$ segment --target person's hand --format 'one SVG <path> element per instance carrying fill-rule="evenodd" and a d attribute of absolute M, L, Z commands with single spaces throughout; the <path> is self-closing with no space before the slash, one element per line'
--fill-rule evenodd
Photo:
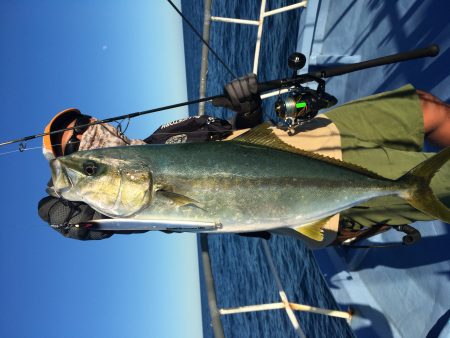
<path fill-rule="evenodd" d="M 111 236 L 111 232 L 94 231 L 87 228 L 79 227 L 77 225 L 84 222 L 88 222 L 95 219 L 103 218 L 107 218 L 106 216 L 102 215 L 91 208 L 86 204 L 79 202 L 71 202 L 64 199 L 48 196 L 39 201 L 38 210 L 40 217 L 54 229 L 66 237 L 81 240 L 95 240 L 107 238 Z"/>
<path fill-rule="evenodd" d="M 261 99 L 258 93 L 258 87 L 257 76 L 254 74 L 249 74 L 234 80 L 233 80 L 224 87 L 224 96 L 219 98 L 213 99 L 212 103 L 215 106 L 223 107 L 231 109 L 238 113 L 238 115 L 243 114 L 250 114 L 259 109 L 261 105 Z"/>

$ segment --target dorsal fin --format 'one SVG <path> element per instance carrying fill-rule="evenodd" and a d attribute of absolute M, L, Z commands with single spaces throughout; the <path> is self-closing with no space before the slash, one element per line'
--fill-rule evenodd
<path fill-rule="evenodd" d="M 273 134 L 273 130 L 271 128 L 271 124 L 266 122 L 255 127 L 240 135 L 232 140 L 232 142 L 240 142 L 260 145 L 282 150 L 293 152 L 296 148 L 291 146 L 284 142 Z"/>
<path fill-rule="evenodd" d="M 387 179 L 379 175 L 362 167 L 329 157 L 297 148 L 294 147 L 284 142 L 274 134 L 270 124 L 266 122 L 255 127 L 230 141 L 231 142 L 240 142 L 250 144 L 259 145 L 293 153 L 319 160 L 335 165 L 340 166 L 376 179 Z"/>

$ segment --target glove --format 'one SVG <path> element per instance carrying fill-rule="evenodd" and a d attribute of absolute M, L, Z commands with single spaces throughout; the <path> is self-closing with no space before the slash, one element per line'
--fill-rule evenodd
<path fill-rule="evenodd" d="M 215 98 L 212 102 L 214 106 L 223 107 L 231 109 L 238 113 L 238 116 L 244 114 L 250 114 L 260 109 L 261 105 L 261 99 L 258 93 L 258 87 L 257 76 L 254 74 L 248 74 L 240 78 L 236 79 L 229 83 L 224 88 L 224 97 Z"/>
<path fill-rule="evenodd" d="M 64 236 L 69 238 L 81 240 L 97 240 L 107 238 L 112 236 L 113 232 L 97 231 L 91 230 L 84 228 L 79 228 L 74 225 L 95 219 L 106 218 L 106 216 L 100 214 L 86 204 L 79 202 L 72 202 L 64 199 L 47 196 L 40 201 L 38 207 L 39 216 L 53 228 Z"/>

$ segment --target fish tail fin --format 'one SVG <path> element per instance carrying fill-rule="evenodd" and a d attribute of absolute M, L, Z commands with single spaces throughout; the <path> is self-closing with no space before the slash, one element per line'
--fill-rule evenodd
<path fill-rule="evenodd" d="M 397 180 L 400 183 L 404 183 L 408 186 L 411 187 L 405 195 L 401 195 L 409 204 L 418 210 L 447 223 L 450 223 L 450 209 L 441 202 L 435 195 L 430 186 L 431 179 L 450 158 L 450 147 L 447 148 L 421 163 Z"/>

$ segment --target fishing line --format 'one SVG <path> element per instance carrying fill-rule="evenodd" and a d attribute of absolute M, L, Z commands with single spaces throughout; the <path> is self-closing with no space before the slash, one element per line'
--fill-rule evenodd
<path fill-rule="evenodd" d="M 175 5 L 171 0 L 166 0 L 182 18 L 186 23 L 199 38 L 207 47 L 213 54 L 232 76 L 233 78 L 237 78 L 237 77 L 233 72 L 220 57 L 214 50 L 203 38 L 200 34 L 190 22 Z"/>
<path fill-rule="evenodd" d="M 44 147 L 39 146 L 37 147 L 29 148 L 13 150 L 11 151 L 0 153 L 0 156 L 2 156 L 14 153 L 20 152 L 20 153 L 33 150 L 41 149 Z"/>

